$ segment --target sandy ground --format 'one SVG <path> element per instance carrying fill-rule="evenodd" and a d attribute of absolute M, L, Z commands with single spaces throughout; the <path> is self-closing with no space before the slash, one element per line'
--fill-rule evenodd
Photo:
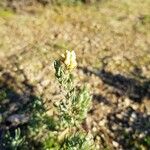
<path fill-rule="evenodd" d="M 28 97 L 29 93 L 35 94 L 42 97 L 48 107 L 51 107 L 51 101 L 57 99 L 59 94 L 57 83 L 54 78 L 54 74 L 53 61 L 67 49 L 75 49 L 78 61 L 78 67 L 75 73 L 79 80 L 79 84 L 84 83 L 88 83 L 93 99 L 93 106 L 86 120 L 88 125 L 88 129 L 95 133 L 100 137 L 101 141 L 105 140 L 105 144 L 110 144 L 117 150 L 134 148 L 148 150 L 148 146 L 143 145 L 143 140 L 150 137 L 150 48 L 150 0 L 131 0 L 121 1 L 113 0 L 100 3 L 95 6 L 63 6 L 59 7 L 55 6 L 43 8 L 41 7 L 31 7 L 27 8 L 23 11 L 16 13 L 0 9 L 0 77 L 2 83 L 12 88 L 18 93 L 23 93 L 23 97 L 21 100 L 25 101 Z M 6 118 L 15 113 L 14 109 Z M 13 107 L 11 102 L 9 108 Z"/>

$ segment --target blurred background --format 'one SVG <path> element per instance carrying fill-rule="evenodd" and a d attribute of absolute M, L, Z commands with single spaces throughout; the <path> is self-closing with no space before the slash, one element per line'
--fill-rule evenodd
<path fill-rule="evenodd" d="M 62 54 L 66 50 L 75 50 L 78 62 L 78 67 L 75 75 L 80 79 L 80 83 L 88 83 L 93 99 L 93 106 L 87 118 L 88 125 L 88 129 L 99 134 L 101 149 L 105 149 L 108 145 L 112 149 L 120 150 L 123 149 L 130 150 L 128 149 L 150 150 L 150 0 L 0 0 L 0 89 L 8 88 L 13 90 L 8 98 L 12 100 L 7 105 L 5 109 L 0 105 L 0 113 L 6 113 L 5 121 L 11 116 L 16 113 L 16 108 L 21 106 L 15 105 L 18 94 L 21 95 L 22 100 L 28 99 L 30 94 L 42 97 L 48 107 L 51 107 L 51 99 L 57 99 L 59 92 L 54 76 L 53 61 Z"/>

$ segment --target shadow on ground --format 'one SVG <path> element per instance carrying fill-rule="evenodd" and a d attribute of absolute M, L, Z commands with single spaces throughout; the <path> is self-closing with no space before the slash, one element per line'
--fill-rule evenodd
<path fill-rule="evenodd" d="M 0 80 L 0 135 L 0 149 L 3 150 L 2 142 L 5 132 L 9 130 L 10 131 L 16 128 L 21 128 L 26 129 L 26 124 L 29 122 L 30 118 L 34 117 L 35 111 L 35 100 L 40 99 L 35 95 L 34 86 L 30 84 L 28 80 L 24 71 L 18 68 L 17 63 L 13 65 L 17 67 L 18 72 L 23 75 L 24 79 L 21 83 L 17 81 L 17 79 L 13 76 L 12 72 L 0 65 L 0 71 L 1 75 Z M 133 110 L 132 108 L 128 107 L 126 110 L 121 112 L 117 111 L 107 114 L 107 118 L 108 122 L 107 124 L 109 129 L 112 133 L 117 141 L 124 149 L 128 149 L 134 146 L 135 147 L 139 144 L 149 146 L 150 124 L 150 116 L 145 114 L 138 111 Z M 110 72 L 105 71 L 104 69 L 100 71 L 95 71 L 84 68 L 79 67 L 79 69 L 82 69 L 84 73 L 89 74 L 94 74 L 100 77 L 104 83 L 113 87 L 116 89 L 116 94 L 120 94 L 118 95 L 123 96 L 125 95 L 135 102 L 141 103 L 144 98 L 150 98 L 150 81 L 148 80 L 142 83 L 136 79 L 124 77 L 124 76 L 117 74 L 116 75 Z M 109 101 L 104 96 L 98 95 L 93 95 L 93 97 L 99 101 L 103 101 L 107 105 L 111 105 Z M 34 142 L 35 146 L 39 146 L 35 141 Z M 31 123 L 36 124 L 36 121 Z M 120 113 L 122 114 L 120 118 Z"/>
<path fill-rule="evenodd" d="M 150 115 L 147 115 L 138 111 L 136 111 L 130 107 L 129 107 L 124 111 L 122 112 L 118 111 L 111 113 L 107 115 L 108 123 L 107 125 L 113 134 L 115 138 L 115 142 L 116 141 L 126 150 L 133 148 L 139 150 L 139 149 L 143 149 L 148 150 L 148 149 L 150 146 Z"/>
<path fill-rule="evenodd" d="M 6 133 L 10 133 L 13 137 L 15 133 L 15 129 L 21 129 L 21 135 L 23 136 L 27 134 L 27 124 L 34 124 L 35 127 L 38 123 L 34 121 L 36 121 L 36 110 L 38 109 L 39 113 L 41 109 L 45 109 L 40 105 L 37 103 L 41 102 L 39 98 L 35 95 L 34 94 L 34 86 L 30 84 L 23 70 L 19 70 L 20 73 L 24 76 L 24 80 L 22 83 L 18 82 L 16 78 L 11 74 L 12 72 L 7 69 L 2 66 L 0 66 L 0 71 L 1 75 L 0 80 L 0 149 L 3 150 L 10 149 L 8 141 L 6 141 L 5 137 Z M 34 144 L 35 145 L 39 145 L 36 143 L 37 142 L 30 139 L 30 142 Z M 34 119 L 33 121 L 33 117 L 35 117 Z M 5 142 L 5 146 L 3 145 Z"/>
<path fill-rule="evenodd" d="M 114 144 L 116 149 L 119 149 L 120 145 L 122 149 L 127 150 L 128 150 L 132 148 L 139 150 L 139 149 L 143 149 L 148 150 L 150 146 L 150 115 L 147 114 L 147 112 L 141 112 L 141 111 L 137 109 L 137 110 L 133 109 L 130 105 L 125 108 L 118 108 L 118 104 L 117 107 L 110 113 L 106 114 L 107 126 L 111 133 L 111 138 L 115 140 L 119 145 L 115 143 Z M 112 93 L 120 96 L 127 97 L 133 102 L 140 104 L 142 104 L 143 100 L 145 99 L 150 100 L 150 80 L 145 78 L 145 82 L 140 82 L 139 80 L 132 78 L 126 77 L 120 74 L 114 74 L 110 72 L 105 71 L 105 69 L 100 70 L 95 70 L 89 69 L 85 67 L 80 67 L 77 69 L 81 69 L 85 74 L 89 75 L 89 76 L 93 74 L 99 77 L 103 82 L 105 84 L 114 88 L 116 93 Z M 100 95 L 94 95 L 93 98 L 100 102 L 104 102 L 104 104 L 108 105 L 112 102 L 110 102 L 104 97 Z"/>
<path fill-rule="evenodd" d="M 150 99 L 150 80 L 147 79 L 147 80 L 142 83 L 140 81 L 133 78 L 126 77 L 120 74 L 114 74 L 110 72 L 108 72 L 103 69 L 99 71 L 97 71 L 91 70 L 85 67 L 79 67 L 79 69 L 82 69 L 85 74 L 93 74 L 97 76 L 106 84 L 115 88 L 116 92 L 116 95 L 123 96 L 127 96 L 127 97 L 135 102 L 139 102 L 140 103 L 145 98 Z"/>

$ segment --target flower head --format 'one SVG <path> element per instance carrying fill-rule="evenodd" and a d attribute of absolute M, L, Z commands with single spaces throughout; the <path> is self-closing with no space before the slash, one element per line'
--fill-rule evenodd
<path fill-rule="evenodd" d="M 68 70 L 72 70 L 72 69 L 76 68 L 77 64 L 76 57 L 76 55 L 74 51 L 68 51 L 68 49 L 63 57 L 64 59 L 64 61 L 63 61 L 66 66 Z"/>

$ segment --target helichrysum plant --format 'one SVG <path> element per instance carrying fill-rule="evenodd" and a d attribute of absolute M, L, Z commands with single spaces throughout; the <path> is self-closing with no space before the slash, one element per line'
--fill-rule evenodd
<path fill-rule="evenodd" d="M 13 130 L 6 132 L 3 138 L 2 146 L 4 149 L 20 150 L 20 149 L 24 150 L 29 149 L 37 149 L 34 147 L 38 145 L 38 149 L 44 150 L 91 150 L 95 149 L 95 147 L 92 134 L 85 131 L 82 126 L 82 122 L 86 117 L 89 110 L 91 106 L 91 97 L 86 86 L 78 86 L 75 81 L 74 77 L 73 72 L 77 66 L 76 55 L 74 51 L 67 51 L 59 60 L 54 61 L 55 75 L 57 80 L 58 80 L 61 90 L 62 95 L 63 99 L 58 99 L 57 102 L 54 102 L 54 107 L 56 111 L 55 116 L 48 116 L 41 99 L 37 98 L 38 97 L 33 97 L 32 102 L 28 104 L 26 110 L 22 110 L 29 113 L 30 113 L 30 118 L 27 127 L 17 128 Z M 2 92 L 0 94 L 0 100 L 6 97 L 6 93 Z"/>
<path fill-rule="evenodd" d="M 7 132 L 4 136 L 2 143 L 2 147 L 5 149 L 16 150 L 21 149 L 21 146 L 24 150 L 25 148 L 25 136 L 24 138 L 21 134 L 21 132 L 20 128 L 19 128 L 15 129 L 15 130 L 13 135 L 10 134 L 13 134 L 8 131 Z"/>
<path fill-rule="evenodd" d="M 64 98 L 54 103 L 54 105 L 56 109 L 58 117 L 57 120 L 58 124 L 57 125 L 57 131 L 49 134 L 49 137 L 45 140 L 44 145 L 44 149 L 47 150 L 88 150 L 93 150 L 94 148 L 93 140 L 91 134 L 84 131 L 81 124 L 86 117 L 87 113 L 91 106 L 91 97 L 86 86 L 81 87 L 77 86 L 77 85 L 74 79 L 73 72 L 77 66 L 76 55 L 74 51 L 66 51 L 65 55 L 63 55 L 60 59 L 55 61 L 54 64 L 55 71 L 55 75 L 60 85 L 62 93 L 64 97 Z"/>
<path fill-rule="evenodd" d="M 56 109 L 57 107 L 58 112 L 60 127 L 63 128 L 64 128 L 75 125 L 76 126 L 80 125 L 84 118 L 86 118 L 87 113 L 91 106 L 91 97 L 86 87 L 87 86 L 79 87 L 77 86 L 74 81 L 73 70 L 77 67 L 76 56 L 74 51 L 66 51 L 65 55 L 63 55 L 62 59 L 54 62 L 55 72 L 56 77 L 58 80 L 63 91 L 64 95 L 64 99 L 57 101 L 57 103 L 55 103 Z"/>

